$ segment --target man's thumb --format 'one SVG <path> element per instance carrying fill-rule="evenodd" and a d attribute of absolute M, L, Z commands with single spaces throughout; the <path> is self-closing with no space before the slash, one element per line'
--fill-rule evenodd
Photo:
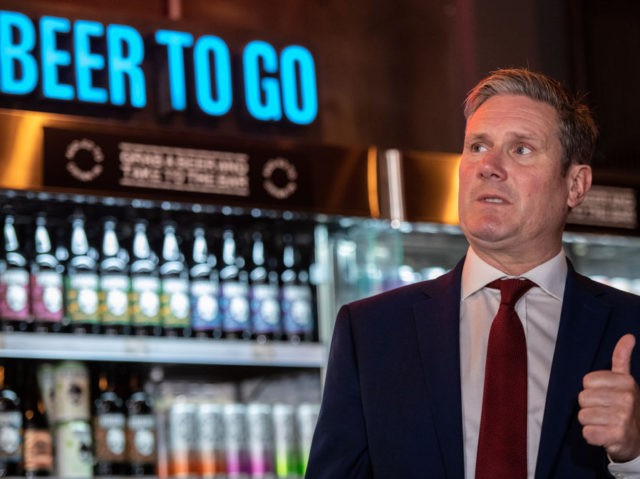
<path fill-rule="evenodd" d="M 630 370 L 631 355 L 636 342 L 634 334 L 626 334 L 620 338 L 615 347 L 612 356 L 612 366 L 611 370 L 618 373 L 629 374 Z"/>

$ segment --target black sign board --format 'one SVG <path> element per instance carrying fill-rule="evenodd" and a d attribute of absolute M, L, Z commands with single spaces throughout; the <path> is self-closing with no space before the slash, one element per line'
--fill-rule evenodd
<path fill-rule="evenodd" d="M 46 126 L 44 130 L 43 165 L 43 186 L 132 197 L 143 196 L 159 199 L 227 204 L 251 207 L 302 210 L 308 212 L 371 216 L 367 182 L 367 150 L 305 145 L 289 142 L 242 140 L 219 140 L 193 136 L 165 135 L 157 131 L 144 133 L 100 128 L 92 130 L 85 127 L 70 129 Z"/>

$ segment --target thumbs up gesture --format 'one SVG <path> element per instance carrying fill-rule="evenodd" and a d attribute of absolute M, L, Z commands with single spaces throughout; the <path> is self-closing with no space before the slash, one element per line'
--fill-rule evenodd
<path fill-rule="evenodd" d="M 582 435 L 589 444 L 604 447 L 610 458 L 616 462 L 626 462 L 640 456 L 640 391 L 630 371 L 631 354 L 635 345 L 635 336 L 628 334 L 620 338 L 613 351 L 611 370 L 594 371 L 583 377 L 583 388 L 578 397 L 580 408 L 578 418 L 583 427 Z"/>

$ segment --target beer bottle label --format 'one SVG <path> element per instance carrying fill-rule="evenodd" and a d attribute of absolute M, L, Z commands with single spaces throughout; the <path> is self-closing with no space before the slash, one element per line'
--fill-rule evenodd
<path fill-rule="evenodd" d="M 127 449 L 130 462 L 147 463 L 155 463 L 156 453 L 155 428 L 156 428 L 155 419 L 152 415 L 130 415 L 127 420 L 127 437 L 126 442 L 129 446 Z"/>
<path fill-rule="evenodd" d="M 25 270 L 7 270 L 0 277 L 0 317 L 7 319 L 18 320 L 27 320 L 29 316 L 29 273 Z"/>
<path fill-rule="evenodd" d="M 67 300 L 67 313 L 72 324 L 73 323 L 80 322 L 84 323 L 99 324 L 98 307 L 98 276 L 94 273 L 77 273 L 68 277 Z"/>
<path fill-rule="evenodd" d="M 222 318 L 220 312 L 218 297 L 218 285 L 208 280 L 193 280 L 190 285 L 191 319 L 193 330 L 199 331 L 210 330 L 220 328 L 222 324 Z"/>
<path fill-rule="evenodd" d="M 313 321 L 312 298 L 311 290 L 308 286 L 300 285 L 285 285 L 282 289 L 282 299 L 281 303 L 284 331 L 288 334 L 299 334 L 312 332 L 313 328 Z"/>
<path fill-rule="evenodd" d="M 129 279 L 127 275 L 119 275 L 105 275 L 100 278 L 99 300 L 100 304 L 100 314 L 102 324 L 111 325 L 124 325 L 129 324 L 130 309 L 129 304 Z"/>
<path fill-rule="evenodd" d="M 35 320 L 58 322 L 62 320 L 64 310 L 63 305 L 63 279 L 60 273 L 53 271 L 42 271 L 34 273 L 31 277 L 31 291 L 32 313 Z"/>
<path fill-rule="evenodd" d="M 22 438 L 21 434 L 22 424 L 22 415 L 20 411 L 7 411 L 0 413 L 0 438 L 3 438 L 0 442 L 0 460 L 14 462 L 20 462 L 22 459 Z"/>
<path fill-rule="evenodd" d="M 132 324 L 140 326 L 157 326 L 161 325 L 160 308 L 160 300 L 159 295 L 160 283 L 158 278 L 151 276 L 137 276 L 131 279 L 132 292 L 131 296 L 132 314 L 131 320 Z"/>
<path fill-rule="evenodd" d="M 221 299 L 220 304 L 223 317 L 223 329 L 228 332 L 242 331 L 247 330 L 249 326 L 250 312 L 248 297 L 248 284 L 240 282 L 223 282 L 221 286 Z"/>
<path fill-rule="evenodd" d="M 163 325 L 170 327 L 185 328 L 189 326 L 189 301 L 188 292 L 189 286 L 187 280 L 178 278 L 167 278 L 162 281 L 161 308 L 161 314 Z"/>
<path fill-rule="evenodd" d="M 121 413 L 107 413 L 98 415 L 94 419 L 94 438 L 96 459 L 105 461 L 120 462 L 124 460 L 126 439 L 125 438 L 125 416 Z"/>
<path fill-rule="evenodd" d="M 267 284 L 256 284 L 251 287 L 250 298 L 250 305 L 252 325 L 252 329 L 254 333 L 267 333 L 278 332 L 280 328 L 280 307 L 278 297 L 279 291 L 277 285 Z"/>
<path fill-rule="evenodd" d="M 53 471 L 53 455 L 52 438 L 50 432 L 45 429 L 25 429 L 24 434 L 24 466 L 25 472 L 46 471 Z"/>

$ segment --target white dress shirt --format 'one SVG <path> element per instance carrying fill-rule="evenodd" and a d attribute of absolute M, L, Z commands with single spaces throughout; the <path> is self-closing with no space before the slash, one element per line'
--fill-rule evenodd
<path fill-rule="evenodd" d="M 567 273 L 566 254 L 562 251 L 553 258 L 520 276 L 534 282 L 537 286 L 530 289 L 516 304 L 516 311 L 523 324 L 527 343 L 528 376 L 527 465 L 528 479 L 534 478 L 547 390 L 557 336 Z M 465 477 L 471 479 L 475 477 L 475 467 L 483 397 L 485 363 L 490 326 L 500 305 L 500 290 L 484 287 L 491 281 L 509 276 L 484 262 L 469 247 L 462 272 L 460 323 L 461 379 Z M 623 464 L 611 463 L 608 468 L 615 477 L 631 479 L 640 478 L 640 458 Z"/>

